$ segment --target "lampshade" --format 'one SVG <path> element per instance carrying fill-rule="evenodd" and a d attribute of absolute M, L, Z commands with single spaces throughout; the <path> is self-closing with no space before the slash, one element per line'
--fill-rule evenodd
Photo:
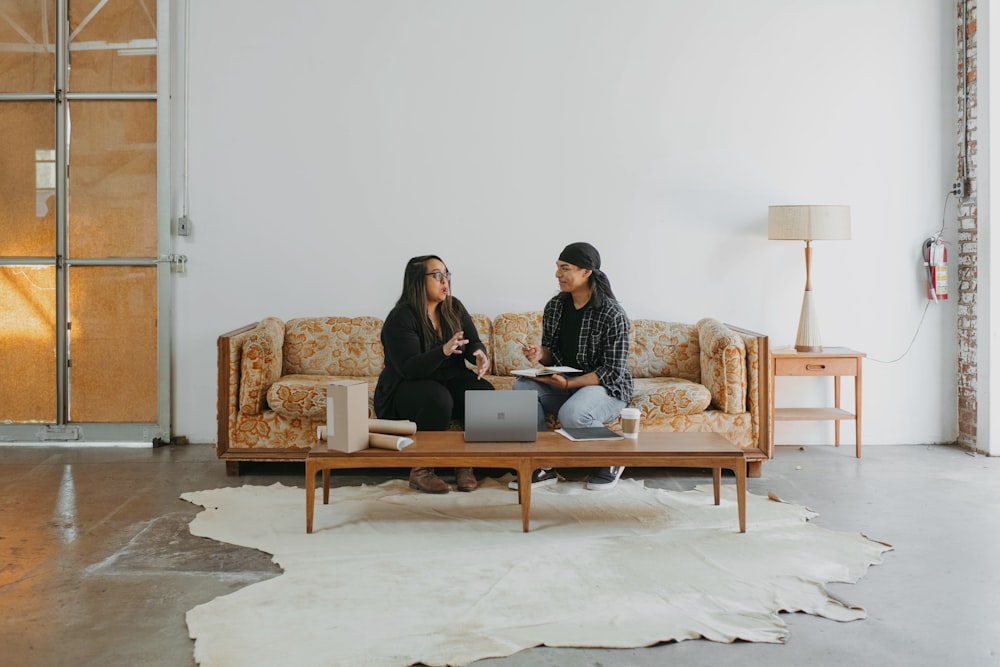
<path fill-rule="evenodd" d="M 851 239 L 850 214 L 850 207 L 846 205 L 785 205 L 785 206 L 768 206 L 768 238 L 772 240 L 847 240 Z"/>

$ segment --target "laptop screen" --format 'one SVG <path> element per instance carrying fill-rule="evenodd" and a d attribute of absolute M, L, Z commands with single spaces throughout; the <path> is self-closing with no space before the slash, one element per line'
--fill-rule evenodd
<path fill-rule="evenodd" d="M 467 390 L 465 396 L 465 440 L 469 442 L 532 442 L 537 440 L 537 392 L 530 390 Z"/>

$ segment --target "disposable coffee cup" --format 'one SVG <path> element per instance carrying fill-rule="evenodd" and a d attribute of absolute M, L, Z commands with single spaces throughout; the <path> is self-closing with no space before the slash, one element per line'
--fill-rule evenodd
<path fill-rule="evenodd" d="M 622 410 L 620 416 L 623 435 L 628 438 L 637 438 L 639 430 L 641 411 L 637 408 L 626 407 Z"/>

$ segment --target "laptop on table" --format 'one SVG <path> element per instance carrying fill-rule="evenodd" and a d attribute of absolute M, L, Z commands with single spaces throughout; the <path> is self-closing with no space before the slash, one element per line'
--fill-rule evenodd
<path fill-rule="evenodd" d="M 464 439 L 468 442 L 533 442 L 537 440 L 537 392 L 532 390 L 468 390 L 465 394 L 465 424 Z"/>

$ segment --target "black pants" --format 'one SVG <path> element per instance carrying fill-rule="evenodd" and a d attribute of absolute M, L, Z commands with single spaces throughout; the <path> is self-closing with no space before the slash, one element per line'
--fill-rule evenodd
<path fill-rule="evenodd" d="M 464 420 L 466 390 L 494 390 L 493 386 L 485 379 L 477 379 L 473 373 L 464 373 L 456 377 L 445 380 L 430 379 L 402 381 L 392 396 L 392 406 L 397 418 L 413 420 L 420 431 L 444 431 L 452 419 Z"/>

